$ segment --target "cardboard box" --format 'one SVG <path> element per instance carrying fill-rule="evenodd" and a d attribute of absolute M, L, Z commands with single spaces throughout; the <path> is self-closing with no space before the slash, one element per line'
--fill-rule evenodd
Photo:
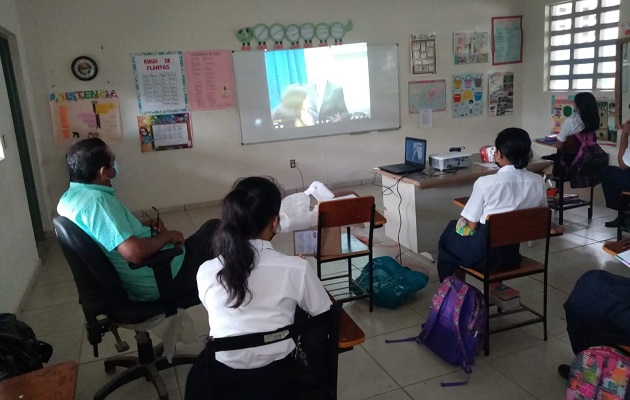
<path fill-rule="evenodd" d="M 310 229 L 312 230 L 294 231 L 294 255 L 315 256 L 317 252 L 317 229 Z M 342 243 L 341 227 L 336 227 L 334 228 L 327 228 L 322 230 L 322 245 L 321 256 L 337 255 L 342 253 Z"/>

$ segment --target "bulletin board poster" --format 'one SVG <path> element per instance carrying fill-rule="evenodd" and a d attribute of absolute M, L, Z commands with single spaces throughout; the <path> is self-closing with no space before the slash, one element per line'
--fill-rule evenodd
<path fill-rule="evenodd" d="M 227 50 L 219 51 L 192 51 L 184 52 L 184 61 L 186 76 L 189 111 L 215 110 L 235 107 L 234 83 L 233 70 L 231 58 L 231 51 Z"/>
<path fill-rule="evenodd" d="M 147 152 L 189 148 L 193 147 L 191 122 L 189 113 L 178 113 L 174 114 L 137 116 L 138 126 L 138 132 L 140 143 L 141 152 Z"/>
<path fill-rule="evenodd" d="M 488 116 L 496 116 L 513 115 L 513 104 L 514 72 L 494 72 L 488 74 Z"/>
<path fill-rule="evenodd" d="M 489 32 L 471 31 L 464 31 L 462 32 L 454 32 L 454 44 L 453 48 L 454 52 L 454 64 L 485 63 L 489 61 Z"/>
<path fill-rule="evenodd" d="M 55 147 L 67 147 L 73 143 L 82 139 L 94 137 L 100 138 L 108 143 L 118 142 L 122 141 L 122 129 L 118 99 L 114 90 L 81 90 L 65 92 L 51 93 L 49 99 L 51 112 Z"/>
<path fill-rule="evenodd" d="M 413 74 L 436 74 L 436 38 L 435 34 L 410 34 L 410 49 L 411 69 Z"/>
<path fill-rule="evenodd" d="M 573 107 L 574 95 L 566 97 L 556 96 L 551 97 L 551 103 L 552 124 L 550 132 L 552 134 L 559 134 L 562 126 L 565 120 L 573 114 Z"/>
<path fill-rule="evenodd" d="M 510 17 L 492 17 L 492 64 L 496 65 L 518 63 L 522 63 L 522 43 L 523 39 L 522 30 L 522 16 L 514 16 Z"/>
<path fill-rule="evenodd" d="M 446 110 L 446 80 L 441 79 L 439 80 L 413 81 L 408 83 L 409 107 L 409 114 L 419 113 L 423 110 L 444 111 Z"/>
<path fill-rule="evenodd" d="M 153 53 L 137 53 L 132 56 L 139 109 L 141 114 L 162 114 L 184 112 L 188 111 L 186 87 L 184 72 L 184 61 L 182 52 L 157 52 Z"/>
<path fill-rule="evenodd" d="M 452 114 L 453 118 L 463 118 L 483 116 L 483 74 L 469 73 L 471 74 L 454 75 L 452 87 Z"/>

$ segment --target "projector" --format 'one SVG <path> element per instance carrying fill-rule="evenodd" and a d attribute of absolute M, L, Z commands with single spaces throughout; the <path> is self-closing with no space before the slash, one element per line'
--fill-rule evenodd
<path fill-rule="evenodd" d="M 471 155 L 467 153 L 459 152 L 447 152 L 443 153 L 435 154 L 429 156 L 430 165 L 433 169 L 441 171 L 459 168 L 465 168 L 471 166 Z"/>

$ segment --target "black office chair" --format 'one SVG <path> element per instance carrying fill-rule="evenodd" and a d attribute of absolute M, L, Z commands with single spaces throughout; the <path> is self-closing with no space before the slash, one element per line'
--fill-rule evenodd
<path fill-rule="evenodd" d="M 170 263 L 173 258 L 182 253 L 182 249 L 177 247 L 161 251 L 144 261 L 143 265 L 129 265 L 133 269 L 142 268 L 146 265 L 154 270 L 160 297 L 159 301 L 141 302 L 130 301 L 115 268 L 94 240 L 85 233 L 81 228 L 65 217 L 55 217 L 52 222 L 64 255 L 71 268 L 78 290 L 80 303 L 84 312 L 89 343 L 93 346 L 94 356 L 98 358 L 98 345 L 108 331 L 113 333 L 117 342 L 115 346 L 119 353 L 129 349 L 128 344 L 120 339 L 117 327 L 133 329 L 132 325 L 144 322 L 153 317 L 161 315 L 165 318 L 177 313 L 177 308 L 186 308 L 200 303 L 197 293 L 190 293 L 190 297 L 185 299 L 175 299 Z M 118 376 L 112 379 L 94 395 L 94 400 L 101 400 L 122 385 L 143 377 L 152 382 L 156 389 L 160 400 L 168 400 L 168 395 L 165 385 L 158 371 L 179 365 L 194 363 L 195 355 L 175 355 L 170 364 L 163 355 L 163 347 L 161 343 L 154 348 L 148 331 L 136 331 L 135 337 L 138 349 L 138 357 L 128 356 L 114 356 L 104 361 L 105 371 L 109 374 L 113 373 L 117 366 L 129 368 Z"/>
<path fill-rule="evenodd" d="M 297 309 L 294 324 L 271 332 L 265 332 L 220 338 L 208 337 L 206 344 L 206 353 L 208 380 L 208 398 L 217 398 L 212 392 L 221 391 L 224 395 L 238 397 L 239 391 L 254 388 L 258 390 L 281 387 L 288 388 L 292 398 L 307 399 L 337 399 L 337 390 L 339 309 L 334 303 L 328 311 L 310 319 L 303 310 Z M 215 356 L 217 352 L 242 349 L 272 344 L 285 340 L 297 340 L 301 349 L 302 361 L 296 361 L 285 368 L 267 375 L 236 382 L 219 378 Z"/>

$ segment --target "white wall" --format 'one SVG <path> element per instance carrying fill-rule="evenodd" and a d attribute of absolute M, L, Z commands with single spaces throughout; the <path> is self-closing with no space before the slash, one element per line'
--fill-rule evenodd
<path fill-rule="evenodd" d="M 74 90 L 112 88 L 118 92 L 122 112 L 124 136 L 122 144 L 112 146 L 121 166 L 121 174 L 115 185 L 122 200 L 134 211 L 153 205 L 163 207 L 217 200 L 223 197 L 237 177 L 258 174 L 274 175 L 285 188 L 296 188 L 302 185 L 298 171 L 289 167 L 288 159 L 297 159 L 307 184 L 313 180 L 334 183 L 371 179 L 373 166 L 402 161 L 402 146 L 405 135 L 429 139 L 429 153 L 444 151 L 454 145 L 463 145 L 473 153 L 484 144 L 492 143 L 496 134 L 505 127 L 521 125 L 523 75 L 533 58 L 511 66 L 492 67 L 491 63 L 455 67 L 452 61 L 452 31 L 457 30 L 475 30 L 490 31 L 491 17 L 522 14 L 525 2 L 516 0 L 484 0 L 473 2 L 454 0 L 351 0 L 341 1 L 272 0 L 268 1 L 234 0 L 165 0 L 158 2 L 119 0 L 55 0 L 53 10 L 49 0 L 19 1 L 18 7 L 29 50 L 36 113 L 42 117 L 41 125 L 37 127 L 37 139 L 41 148 L 46 150 L 41 162 L 47 181 L 45 192 L 49 221 L 58 199 L 67 186 L 62 149 L 53 149 L 48 103 L 48 93 Z M 355 28 L 345 36 L 345 42 L 400 43 L 399 55 L 402 126 L 401 131 L 338 136 L 241 146 L 237 109 L 191 113 L 194 133 L 194 149 L 140 154 L 135 118 L 139 115 L 130 56 L 133 52 L 171 50 L 240 49 L 234 34 L 238 28 L 263 23 L 345 22 L 349 17 Z M 513 116 L 493 118 L 452 119 L 449 110 L 434 115 L 434 128 L 419 128 L 417 115 L 408 115 L 407 81 L 434 78 L 447 78 L 449 91 L 453 73 L 484 73 L 490 70 L 515 72 L 515 112 Z M 411 75 L 409 71 L 408 38 L 411 32 L 437 32 L 438 72 L 436 76 Z M 85 83 L 74 79 L 70 71 L 70 62 L 79 55 L 91 55 L 99 64 L 99 74 L 95 80 Z"/>
<path fill-rule="evenodd" d="M 0 134 L 5 135 L 5 159 L 0 162 L 0 312 L 17 312 L 23 295 L 31 282 L 40 264 L 31 223 L 26 194 L 7 93 L 1 66 L 0 67 Z M 9 37 L 13 61 L 17 70 L 16 75 L 22 76 L 24 66 L 21 62 L 24 49 L 15 0 L 0 0 L 0 32 Z M 22 97 L 24 115 L 29 120 L 28 101 Z"/>

